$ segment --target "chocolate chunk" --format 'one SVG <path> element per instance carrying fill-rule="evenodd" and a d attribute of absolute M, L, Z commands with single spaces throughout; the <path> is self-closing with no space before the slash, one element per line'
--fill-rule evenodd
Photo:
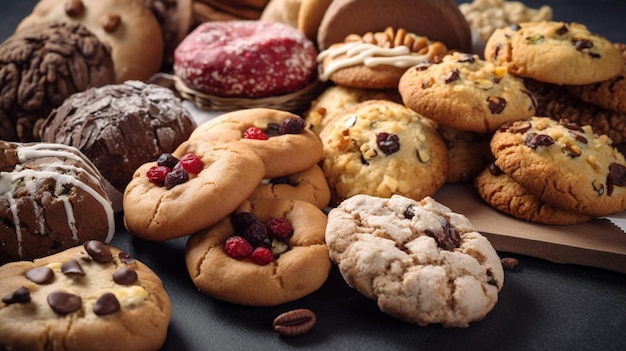
<path fill-rule="evenodd" d="M 126 263 L 124 264 L 130 265 L 136 263 L 136 259 L 129 254 L 125 252 L 120 252 L 118 256 L 121 262 Z"/>
<path fill-rule="evenodd" d="M 82 304 L 82 300 L 80 296 L 70 293 L 63 291 L 54 291 L 48 295 L 47 300 L 50 307 L 58 314 L 65 315 L 76 311 L 80 309 Z"/>
<path fill-rule="evenodd" d="M 452 70 L 446 78 L 445 81 L 446 84 L 449 84 L 459 79 L 460 77 L 460 71 L 457 69 L 459 68 L 456 68 Z"/>
<path fill-rule="evenodd" d="M 111 314 L 119 311 L 121 308 L 119 301 L 113 293 L 107 292 L 109 293 L 105 293 L 99 297 L 93 307 L 93 312 L 99 316 Z"/>
<path fill-rule="evenodd" d="M 138 276 L 135 270 L 125 267 L 122 268 L 113 273 L 113 279 L 115 283 L 122 285 L 130 285 L 136 282 L 138 278 Z"/>
<path fill-rule="evenodd" d="M 98 262 L 103 263 L 111 262 L 113 259 L 111 252 L 107 245 L 100 241 L 95 240 L 91 240 L 84 243 L 83 245 L 85 249 L 92 259 Z"/>
<path fill-rule="evenodd" d="M 30 280 L 38 284 L 46 284 L 52 282 L 54 275 L 52 269 L 46 266 L 41 267 L 33 268 L 29 270 L 25 273 L 25 277 Z"/>
<path fill-rule="evenodd" d="M 83 276 L 86 274 L 85 273 L 78 261 L 74 260 L 71 260 L 66 262 L 61 266 L 61 270 L 63 274 L 70 276 Z"/>
<path fill-rule="evenodd" d="M 7 295 L 2 298 L 2 302 L 8 305 L 15 303 L 26 303 L 30 302 L 31 298 L 30 297 L 30 291 L 25 287 L 20 287 L 12 293 Z"/>
<path fill-rule="evenodd" d="M 531 148 L 535 149 L 541 146 L 549 146 L 555 143 L 554 139 L 548 135 L 543 134 L 531 133 L 530 133 L 526 136 L 525 141 L 525 145 L 526 145 Z"/>
<path fill-rule="evenodd" d="M 500 97 L 493 96 L 489 96 L 486 101 L 487 101 L 489 109 L 492 114 L 498 114 L 502 112 L 505 109 L 506 105 L 506 101 L 504 98 Z"/>

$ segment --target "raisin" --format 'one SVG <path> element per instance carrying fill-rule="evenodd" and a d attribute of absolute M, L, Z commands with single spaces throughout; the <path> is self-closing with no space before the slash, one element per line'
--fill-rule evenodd
<path fill-rule="evenodd" d="M 567 26 L 565 24 L 555 31 L 557 35 L 562 35 L 566 34 L 569 30 Z"/>
<path fill-rule="evenodd" d="M 498 176 L 498 175 L 502 174 L 502 170 L 494 163 L 491 163 L 488 168 L 489 173 L 494 176 Z"/>
<path fill-rule="evenodd" d="M 281 133 L 280 128 L 281 128 L 280 124 L 272 122 L 269 122 L 265 130 L 265 134 L 269 137 L 272 137 L 281 135 Z"/>
<path fill-rule="evenodd" d="M 459 79 L 460 77 L 460 71 L 457 69 L 459 68 L 456 68 L 452 70 L 446 78 L 445 81 L 446 84 L 449 84 Z"/>
<path fill-rule="evenodd" d="M 387 155 L 389 155 L 399 151 L 400 145 L 399 138 L 396 134 L 381 132 L 376 135 L 376 142 L 381 151 Z"/>
<path fill-rule="evenodd" d="M 172 155 L 168 153 L 162 153 L 157 159 L 157 165 L 159 166 L 163 166 L 167 167 L 171 169 L 175 167 L 175 166 L 179 161 L 177 158 Z"/>
<path fill-rule="evenodd" d="M 549 146 L 555 143 L 554 139 L 551 137 L 547 135 L 543 134 L 529 133 L 526 137 L 524 143 L 529 147 L 535 149 L 541 146 Z"/>
<path fill-rule="evenodd" d="M 177 185 L 184 183 L 189 180 L 189 176 L 188 172 L 183 169 L 182 167 L 178 167 L 169 172 L 165 178 L 163 184 L 168 190 L 171 189 Z"/>
<path fill-rule="evenodd" d="M 560 121 L 559 119 L 559 124 L 570 130 L 577 131 L 583 131 L 582 127 L 577 123 L 575 122 L 571 122 L 570 120 L 566 119 L 561 119 Z"/>
<path fill-rule="evenodd" d="M 269 180 L 269 183 L 274 185 L 279 184 L 284 184 L 295 185 L 293 184 L 292 184 L 289 177 L 287 176 L 283 176 L 279 177 L 273 178 Z"/>
<path fill-rule="evenodd" d="M 415 215 L 414 207 L 413 205 L 409 205 L 405 210 L 403 214 L 406 219 L 412 219 Z"/>
<path fill-rule="evenodd" d="M 284 120 L 280 127 L 280 134 L 298 134 L 304 130 L 306 123 L 302 118 L 296 117 L 298 118 L 288 118 Z"/>
<path fill-rule="evenodd" d="M 249 226 L 253 223 L 257 222 L 257 218 L 255 214 L 251 212 L 240 212 L 231 215 L 231 222 L 236 232 L 241 233 Z"/>
<path fill-rule="evenodd" d="M 461 241 L 460 234 L 453 228 L 451 226 L 448 220 L 442 217 L 439 217 L 439 222 L 441 226 L 441 230 L 433 231 L 429 230 L 425 230 L 425 233 L 429 236 L 435 239 L 439 247 L 445 250 L 452 250 L 459 247 Z"/>
<path fill-rule="evenodd" d="M 258 221 L 251 224 L 241 233 L 244 238 L 254 247 L 264 246 L 265 247 L 271 247 L 271 241 L 268 235 L 266 227 L 264 223 Z"/>
<path fill-rule="evenodd" d="M 462 53 L 460 60 L 459 58 L 458 62 L 463 63 L 467 62 L 469 63 L 473 63 L 475 62 L 475 58 L 474 55 L 465 53 L 463 55 Z"/>
<path fill-rule="evenodd" d="M 498 114 L 502 112 L 505 109 L 506 105 L 506 101 L 504 98 L 495 96 L 489 96 L 486 100 L 488 104 L 489 109 L 492 114 Z"/>
<path fill-rule="evenodd" d="M 576 49 L 576 50 L 581 51 L 592 48 L 593 46 L 593 42 L 589 40 L 585 39 L 574 39 L 573 38 L 572 43 Z"/>

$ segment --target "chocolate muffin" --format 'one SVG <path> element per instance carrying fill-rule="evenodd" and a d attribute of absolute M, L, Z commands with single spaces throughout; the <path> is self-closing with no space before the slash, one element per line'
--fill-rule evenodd
<path fill-rule="evenodd" d="M 69 97 L 64 103 L 51 113 L 41 126 L 39 132 L 43 141 L 60 143 L 78 148 L 93 162 L 114 189 L 122 193 L 138 167 L 144 163 L 155 160 L 163 153 L 172 153 L 179 144 L 188 139 L 196 125 L 189 111 L 184 108 L 180 99 L 175 96 L 171 90 L 155 84 L 149 84 L 139 81 L 128 81 L 122 84 L 112 84 L 97 88 L 92 88 Z"/>
<path fill-rule="evenodd" d="M 88 88 L 100 86 L 114 82 L 115 74 L 110 47 L 101 41 L 82 25 L 75 23 L 46 22 L 34 25 L 20 32 L 14 34 L 0 45 L 0 140 L 21 141 L 34 141 L 33 130 L 35 124 L 39 119 L 44 119 L 70 95 Z"/>
<path fill-rule="evenodd" d="M 65 145 L 42 143 L 19 143 L 0 141 L 0 264 L 20 260 L 31 260 L 56 253 L 93 239 L 108 242 L 112 239 L 115 229 L 113 211 L 100 174 L 96 168 L 79 150 Z"/>

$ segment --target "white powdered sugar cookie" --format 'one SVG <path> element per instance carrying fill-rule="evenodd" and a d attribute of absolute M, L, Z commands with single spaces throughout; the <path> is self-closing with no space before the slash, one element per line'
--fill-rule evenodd
<path fill-rule="evenodd" d="M 348 284 L 369 298 L 376 300 L 381 311 L 399 319 L 424 326 L 433 323 L 439 323 L 446 327 L 467 327 L 470 322 L 482 320 L 498 301 L 498 293 L 503 286 L 504 274 L 500 259 L 489 241 L 477 231 L 465 216 L 453 212 L 428 196 L 419 202 L 396 194 L 390 198 L 381 198 L 364 195 L 357 195 L 345 200 L 329 213 L 326 238 L 331 258 L 338 266 L 342 275 Z"/>

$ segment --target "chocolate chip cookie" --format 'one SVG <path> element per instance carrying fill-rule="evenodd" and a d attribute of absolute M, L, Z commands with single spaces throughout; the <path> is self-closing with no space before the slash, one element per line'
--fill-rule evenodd
<path fill-rule="evenodd" d="M 402 320 L 421 325 L 440 323 L 447 327 L 467 327 L 470 322 L 481 320 L 497 304 L 498 294 L 504 283 L 504 272 L 498 255 L 487 239 L 476 231 L 467 218 L 450 210 L 429 197 L 417 201 L 398 195 L 386 199 L 363 195 L 356 195 L 344 201 L 329 213 L 326 237 L 331 259 L 337 264 L 342 275 L 348 284 L 369 298 L 376 300 L 381 311 Z"/>

